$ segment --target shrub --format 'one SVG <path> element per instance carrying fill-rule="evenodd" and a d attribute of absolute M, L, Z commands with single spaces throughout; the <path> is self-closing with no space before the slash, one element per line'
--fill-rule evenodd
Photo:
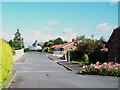
<path fill-rule="evenodd" d="M 109 70 L 105 69 L 105 67 L 100 67 L 99 71 L 98 69 L 99 72 L 97 72 L 101 75 L 105 75 L 103 76 L 109 75 L 110 71 L 109 73 Z"/>
<path fill-rule="evenodd" d="M 14 48 L 12 48 L 12 54 L 15 55 L 16 53 Z"/>
<path fill-rule="evenodd" d="M 31 50 L 29 48 L 25 48 L 24 51 L 25 52 L 29 52 Z"/>
<path fill-rule="evenodd" d="M 86 67 L 82 67 L 84 68 L 83 73 L 88 74 L 96 74 L 97 71 L 96 71 L 94 66 L 84 66 Z"/>
<path fill-rule="evenodd" d="M 50 48 L 48 48 L 48 53 L 53 53 L 53 50 Z"/>
<path fill-rule="evenodd" d="M 94 52 L 89 55 L 89 59 L 91 63 L 96 63 L 98 61 L 102 63 L 109 61 L 108 60 L 108 52 L 98 51 L 96 51 Z"/>
<path fill-rule="evenodd" d="M 70 51 L 70 61 L 76 61 L 76 62 L 79 62 L 80 64 L 85 64 L 86 65 L 87 64 L 88 65 L 89 64 L 89 58 L 87 54 L 85 54 L 81 51 L 72 50 Z M 67 54 L 68 54 L 68 53 Z M 68 56 L 68 55 L 67 55 Z"/>
<path fill-rule="evenodd" d="M 53 50 L 51 48 L 47 47 L 46 47 L 42 50 L 45 51 L 47 53 L 53 53 Z"/>
<path fill-rule="evenodd" d="M 71 50 L 70 53 L 70 61 L 74 61 L 72 60 L 79 61 L 79 63 L 84 55 L 83 52 L 74 50 Z M 68 52 L 67 55 L 68 57 Z"/>
<path fill-rule="evenodd" d="M 2 84 L 1 87 L 2 88 L 3 87 L 3 83 L 7 80 L 9 79 L 7 78 L 10 78 L 12 72 L 13 64 L 13 56 L 11 47 L 6 43 L 0 39 L 0 83 Z"/>
<path fill-rule="evenodd" d="M 118 68 L 118 70 L 113 68 L 108 71 L 110 72 L 109 75 L 112 76 L 112 75 L 115 76 L 120 76 L 120 70 Z"/>
<path fill-rule="evenodd" d="M 84 59 L 86 63 L 89 63 L 89 58 L 87 54 L 84 54 Z"/>
<path fill-rule="evenodd" d="M 83 70 L 82 73 L 83 73 L 87 74 L 85 73 L 90 74 L 94 74 L 106 76 L 115 76 L 120 77 L 120 64 L 111 62 L 107 63 L 106 62 L 102 64 L 101 65 L 98 61 L 96 64 L 92 64 L 87 66 L 83 66 Z"/>
<path fill-rule="evenodd" d="M 80 60 L 81 63 L 87 65 L 85 64 L 89 64 L 89 58 L 87 54 L 84 54 L 82 57 L 81 62 Z"/>

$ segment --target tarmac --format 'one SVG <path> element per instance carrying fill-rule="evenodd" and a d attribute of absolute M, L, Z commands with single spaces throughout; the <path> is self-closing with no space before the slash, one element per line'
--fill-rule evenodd
<path fill-rule="evenodd" d="M 53 61 L 56 62 L 58 62 L 56 63 L 62 66 L 68 70 L 71 71 L 75 71 L 73 72 L 80 73 L 78 72 L 82 71 L 83 68 L 81 68 L 83 67 L 78 64 L 75 64 L 71 62 L 67 62 L 67 60 L 60 59 L 59 57 L 55 56 L 51 55 L 53 54 L 48 54 L 48 58 Z"/>

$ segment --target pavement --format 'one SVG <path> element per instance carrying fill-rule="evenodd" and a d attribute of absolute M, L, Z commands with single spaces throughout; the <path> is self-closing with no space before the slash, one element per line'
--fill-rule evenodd
<path fill-rule="evenodd" d="M 23 56 L 24 57 L 18 60 L 20 61 L 15 62 L 14 67 L 14 68 L 16 72 L 13 77 L 9 85 L 9 88 L 13 88 L 11 89 L 18 88 L 118 88 L 118 78 L 112 77 L 101 77 L 85 75 L 76 74 L 76 72 L 68 70 L 62 66 L 56 63 L 61 61 L 59 60 L 61 59 L 52 60 L 48 58 L 50 56 L 47 54 L 42 53 L 38 52 L 30 52 Z"/>
<path fill-rule="evenodd" d="M 48 58 L 49 58 L 53 61 L 58 62 L 56 63 L 62 66 L 68 70 L 73 71 L 77 73 L 80 73 L 78 72 L 82 71 L 82 67 L 78 64 L 70 63 L 67 62 L 67 60 L 60 59 L 56 56 L 51 54 L 48 54 Z"/>

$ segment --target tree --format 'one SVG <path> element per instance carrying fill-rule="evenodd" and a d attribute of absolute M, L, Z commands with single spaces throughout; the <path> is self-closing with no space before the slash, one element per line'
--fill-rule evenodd
<path fill-rule="evenodd" d="M 44 47 L 50 47 L 55 44 L 52 42 L 45 42 L 44 45 Z"/>
<path fill-rule="evenodd" d="M 53 39 L 54 45 L 63 44 L 64 42 L 60 37 L 58 38 L 54 40 Z"/>
<path fill-rule="evenodd" d="M 14 34 L 15 36 L 13 40 L 13 41 L 15 45 L 14 46 L 15 50 L 18 50 L 24 48 L 24 44 L 23 39 L 21 36 L 20 31 L 19 33 L 19 29 L 16 30 L 18 31 Z"/>
<path fill-rule="evenodd" d="M 49 40 L 49 41 L 44 43 L 43 48 L 48 47 L 50 47 L 54 45 L 59 45 L 60 44 L 67 43 L 67 41 L 63 41 L 60 37 L 58 38 L 53 40 Z"/>
<path fill-rule="evenodd" d="M 14 48 L 15 46 L 15 42 L 14 44 L 13 40 L 11 40 L 8 42 L 11 47 Z"/>
<path fill-rule="evenodd" d="M 11 46 L 13 55 L 15 55 L 15 43 L 11 40 L 7 43 Z"/>
<path fill-rule="evenodd" d="M 81 36 L 77 36 L 75 40 L 75 42 L 77 45 L 78 50 L 83 51 L 85 53 L 91 54 L 92 53 L 96 50 L 100 50 L 104 45 L 105 43 L 105 39 L 104 41 L 103 37 L 98 40 L 95 40 L 85 37 L 85 35 Z"/>

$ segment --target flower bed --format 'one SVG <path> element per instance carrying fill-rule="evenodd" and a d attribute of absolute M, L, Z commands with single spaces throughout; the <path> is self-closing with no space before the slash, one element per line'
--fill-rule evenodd
<path fill-rule="evenodd" d="M 96 62 L 96 64 L 86 65 L 88 66 L 83 66 L 83 69 L 81 73 L 84 74 L 98 75 L 109 76 L 115 76 L 120 77 L 120 64 L 118 63 L 110 62 L 106 63 L 106 62 L 102 64 L 100 62 Z"/>

